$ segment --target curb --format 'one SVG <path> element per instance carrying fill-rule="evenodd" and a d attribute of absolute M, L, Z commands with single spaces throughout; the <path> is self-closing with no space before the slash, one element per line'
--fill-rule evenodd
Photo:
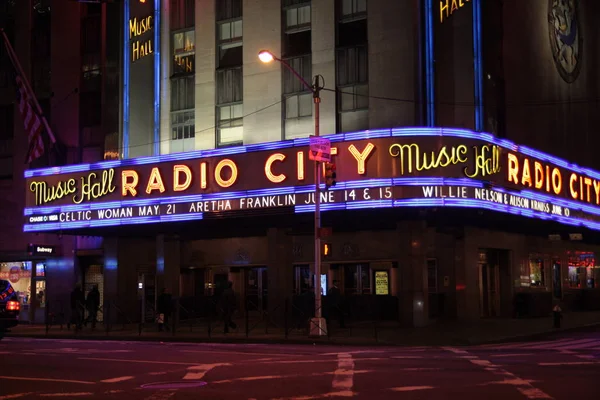
<path fill-rule="evenodd" d="M 337 337 L 329 338 L 287 338 L 227 337 L 186 337 L 172 336 L 160 337 L 129 335 L 92 335 L 88 336 L 80 334 L 47 334 L 43 333 L 39 334 L 15 333 L 7 332 L 4 337 L 19 338 L 27 338 L 57 340 L 108 341 L 140 342 L 194 344 L 278 344 L 334 346 L 364 346 L 387 347 L 442 346 L 457 346 L 461 347 L 530 341 L 539 340 L 550 336 L 572 332 L 583 332 L 600 328 L 600 321 L 574 327 L 547 330 L 526 334 L 509 336 L 486 340 L 477 340 L 465 338 L 449 337 L 444 341 L 419 341 L 409 340 L 405 343 L 391 342 L 383 340 L 367 339 L 346 339 Z"/>

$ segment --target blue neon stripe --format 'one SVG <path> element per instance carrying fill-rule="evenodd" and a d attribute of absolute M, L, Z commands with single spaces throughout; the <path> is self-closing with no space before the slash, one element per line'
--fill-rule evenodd
<path fill-rule="evenodd" d="M 124 17 L 123 38 L 124 42 L 123 47 L 123 79 L 122 83 L 123 97 L 123 114 L 122 137 L 122 158 L 127 159 L 129 158 L 129 128 L 130 112 L 129 108 L 130 100 L 130 92 L 129 94 L 130 87 L 129 83 L 130 77 L 130 65 L 129 42 L 129 35 L 127 34 L 129 31 L 130 7 L 130 0 L 124 0 Z M 40 175 L 43 176 L 48 174 Z"/>
<path fill-rule="evenodd" d="M 482 27 L 481 14 L 481 4 L 480 0 L 473 0 L 473 18 L 472 22 L 473 26 L 473 44 L 474 66 L 474 84 L 475 114 L 475 131 L 483 131 L 484 127 L 483 94 L 483 78 L 482 55 L 482 35 L 481 31 Z"/>
<path fill-rule="evenodd" d="M 154 0 L 155 23 L 154 26 L 154 41 L 155 45 L 154 54 L 154 133 L 154 155 L 159 155 L 161 151 L 160 150 L 160 95 L 161 71 L 161 57 L 160 59 L 161 52 L 160 39 L 161 17 L 161 0 Z"/>
<path fill-rule="evenodd" d="M 432 0 L 426 0 L 425 5 L 425 63 L 426 99 L 426 124 L 431 127 L 436 126 L 435 109 L 435 69 L 434 62 L 435 58 L 434 51 L 434 34 L 433 9 Z"/>

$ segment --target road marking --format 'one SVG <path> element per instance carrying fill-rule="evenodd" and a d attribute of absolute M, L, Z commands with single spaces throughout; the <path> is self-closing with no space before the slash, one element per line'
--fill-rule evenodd
<path fill-rule="evenodd" d="M 70 380 L 56 379 L 44 378 L 22 377 L 4 376 L 0 376 L 0 379 L 13 380 L 37 381 L 54 382 L 70 383 L 85 384 L 92 385 L 96 383 L 94 382 L 83 381 L 75 380 Z"/>
<path fill-rule="evenodd" d="M 75 393 L 53 393 L 41 394 L 38 396 L 45 397 L 72 397 L 89 396 L 94 394 L 90 392 L 77 392 Z"/>
<path fill-rule="evenodd" d="M 176 392 L 171 390 L 163 390 L 156 392 L 146 399 L 147 400 L 167 400 L 174 396 Z"/>
<path fill-rule="evenodd" d="M 399 387 L 389 388 L 389 390 L 400 392 L 412 391 L 423 390 L 434 389 L 434 387 L 432 386 L 406 386 L 402 387 Z"/>
<path fill-rule="evenodd" d="M 353 385 L 354 367 L 354 362 L 351 353 L 340 353 L 338 356 L 338 366 L 334 373 L 332 384 L 332 388 L 337 392 L 339 397 L 352 397 L 354 394 L 352 390 Z"/>
<path fill-rule="evenodd" d="M 590 361 L 582 361 L 578 362 L 546 362 L 538 363 L 539 366 L 553 366 L 572 365 L 587 365 L 600 364 L 600 362 Z"/>
<path fill-rule="evenodd" d="M 387 351 L 373 350 L 356 350 L 358 351 L 342 352 L 341 352 L 321 353 L 317 355 L 328 356 L 336 356 L 342 353 L 345 354 L 353 354 L 372 353 L 387 353 Z"/>
<path fill-rule="evenodd" d="M 529 399 L 553 399 L 553 398 L 541 390 L 533 386 L 530 381 L 524 380 L 509 371 L 502 369 L 500 365 L 496 365 L 487 360 L 478 357 L 475 359 L 469 359 L 468 361 L 475 365 L 479 366 L 495 375 L 504 377 L 502 383 L 513 386 L 522 394 Z M 456 353 L 461 352 L 457 354 L 469 354 L 467 351 L 459 350 L 455 348 L 447 347 L 443 349 Z"/>
<path fill-rule="evenodd" d="M 138 360 L 120 359 L 106 358 L 84 357 L 80 357 L 77 359 L 84 360 L 106 361 L 119 362 L 139 363 L 152 364 L 157 364 L 180 365 L 186 365 L 190 366 L 199 364 L 196 362 L 169 362 L 165 361 L 145 360 Z"/>
<path fill-rule="evenodd" d="M 215 381 L 211 381 L 210 384 L 220 384 L 231 383 L 241 381 L 254 381 L 258 380 L 281 379 L 293 378 L 314 376 L 332 375 L 336 372 L 318 372 L 320 373 L 302 374 L 290 374 L 286 375 L 264 376 L 259 376 L 243 377 L 223 380 Z M 355 370 L 353 374 L 361 374 L 375 372 L 370 370 Z"/>
<path fill-rule="evenodd" d="M 497 354 L 499 355 L 492 354 L 488 356 L 492 357 L 514 357 L 529 356 L 534 354 L 532 353 L 516 353 L 512 354 Z"/>
<path fill-rule="evenodd" d="M 115 383 L 124 381 L 129 380 L 135 378 L 132 376 L 121 376 L 123 377 L 119 377 L 108 379 L 102 380 L 99 382 L 106 383 Z"/>
<path fill-rule="evenodd" d="M 187 353 L 198 353 L 221 354 L 241 355 L 256 356 L 263 356 L 278 357 L 280 356 L 289 357 L 298 356 L 295 354 L 289 354 L 267 353 L 241 352 L 237 351 L 224 351 L 202 350 L 179 350 L 180 352 Z"/>
<path fill-rule="evenodd" d="M 196 371 L 194 372 L 189 372 L 182 378 L 185 380 L 201 380 L 206 373 L 214 368 L 221 366 L 229 366 L 232 364 L 226 363 L 216 363 L 214 364 L 206 364 L 193 366 L 188 368 L 188 371 Z"/>
<path fill-rule="evenodd" d="M 468 354 L 468 352 L 467 351 L 452 347 L 442 347 L 444 350 L 452 352 L 456 354 Z"/>
<path fill-rule="evenodd" d="M 12 394 L 8 395 L 0 396 L 0 400 L 6 400 L 13 399 L 30 395 L 31 394 L 33 394 L 33 392 L 28 392 L 26 393 Z"/>
<path fill-rule="evenodd" d="M 393 356 L 389 358 L 396 359 L 420 359 L 424 357 L 420 356 Z"/>

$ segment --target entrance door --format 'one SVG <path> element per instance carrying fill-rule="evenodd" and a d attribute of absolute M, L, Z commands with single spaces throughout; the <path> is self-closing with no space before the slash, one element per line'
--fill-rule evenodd
<path fill-rule="evenodd" d="M 562 299 L 562 292 L 561 269 L 561 263 L 557 260 L 553 260 L 552 266 L 553 288 L 553 294 L 556 299 Z"/>
<path fill-rule="evenodd" d="M 479 265 L 479 277 L 480 299 L 480 308 L 482 317 L 495 317 L 499 315 L 499 311 L 498 306 L 499 302 L 498 289 L 498 267 L 491 264 L 483 263 Z"/>
<path fill-rule="evenodd" d="M 259 268 L 253 268 L 247 269 L 245 274 L 246 278 L 245 287 L 246 298 L 248 310 L 267 310 L 268 284 L 267 268 L 263 267 Z"/>

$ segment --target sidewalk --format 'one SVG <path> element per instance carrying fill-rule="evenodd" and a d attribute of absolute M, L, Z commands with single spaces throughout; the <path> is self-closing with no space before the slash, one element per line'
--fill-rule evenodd
<path fill-rule="evenodd" d="M 393 322 L 378 323 L 368 322 L 357 324 L 346 329 L 339 329 L 335 321 L 330 328 L 330 337 L 308 338 L 306 331 L 290 329 L 286 338 L 284 328 L 273 326 L 266 327 L 259 321 L 250 321 L 247 335 L 244 321 L 238 321 L 238 329 L 224 335 L 222 325 L 214 324 L 209 334 L 208 324 L 190 324 L 183 321 L 174 332 L 158 332 L 155 324 L 145 324 L 140 333 L 140 326 L 136 324 L 123 325 L 117 324 L 110 327 L 109 331 L 100 323 L 93 332 L 89 327 L 77 332 L 58 325 L 51 326 L 47 333 L 45 325 L 19 325 L 5 336 L 14 337 L 95 340 L 170 341 L 177 342 L 238 343 L 269 343 L 359 345 L 428 346 L 449 346 L 472 345 L 501 342 L 539 339 L 554 333 L 585 329 L 600 329 L 600 312 L 572 312 L 565 314 L 560 329 L 552 328 L 552 318 L 518 319 L 485 319 L 473 321 L 449 321 L 437 322 L 422 328 L 400 328 Z"/>

